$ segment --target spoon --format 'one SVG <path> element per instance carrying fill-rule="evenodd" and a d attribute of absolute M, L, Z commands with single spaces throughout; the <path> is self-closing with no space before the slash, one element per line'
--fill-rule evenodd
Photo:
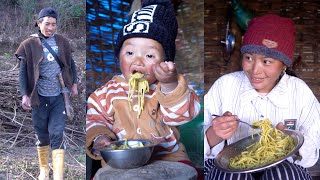
<path fill-rule="evenodd" d="M 253 129 L 260 129 L 260 127 L 252 125 L 246 122 L 239 119 L 235 120 L 242 123 L 243 123 L 249 126 Z M 212 116 L 218 117 L 222 117 L 220 115 L 212 114 Z"/>

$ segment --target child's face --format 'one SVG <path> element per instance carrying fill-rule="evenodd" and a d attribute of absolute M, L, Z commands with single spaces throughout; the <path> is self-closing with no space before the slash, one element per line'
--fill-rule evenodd
<path fill-rule="evenodd" d="M 121 48 L 119 56 L 120 60 L 120 68 L 122 73 L 127 81 L 129 80 L 131 74 L 135 74 L 133 73 L 139 72 L 146 75 L 145 78 L 151 84 L 157 81 L 157 80 L 153 72 L 153 65 L 164 61 L 165 54 L 161 44 L 156 41 L 152 39 L 144 38 L 130 38 L 125 40 Z"/>
<path fill-rule="evenodd" d="M 268 58 L 263 55 L 247 53 L 244 53 L 242 59 L 242 67 L 251 84 L 256 90 L 257 92 L 264 93 L 269 93 L 277 83 L 280 76 L 285 66 L 281 61 L 272 58 Z"/>

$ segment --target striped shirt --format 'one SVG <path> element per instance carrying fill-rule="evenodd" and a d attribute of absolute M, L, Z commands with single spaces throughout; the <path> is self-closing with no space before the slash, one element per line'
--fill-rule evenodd
<path fill-rule="evenodd" d="M 180 148 L 178 144 L 180 136 L 177 127 L 190 121 L 198 115 L 200 108 L 199 100 L 195 92 L 188 86 L 187 82 L 181 74 L 178 78 L 179 83 L 176 89 L 169 94 L 163 94 L 160 90 L 160 84 L 154 84 L 150 85 L 150 91 L 145 94 L 144 104 L 144 108 L 139 118 L 137 115 L 138 107 L 137 95 L 133 95 L 132 109 L 130 109 L 128 101 L 128 85 L 123 76 L 115 76 L 113 79 L 90 95 L 88 99 L 88 108 L 86 121 L 87 141 L 91 141 L 92 138 L 100 134 L 107 134 L 114 133 L 117 137 L 118 141 L 125 138 L 130 139 L 156 139 L 160 141 L 159 147 L 157 147 L 158 153 L 163 154 L 174 152 Z M 104 128 L 99 132 L 98 129 Z"/>
<path fill-rule="evenodd" d="M 280 122 L 284 122 L 285 119 L 297 119 L 296 130 L 300 131 L 304 136 L 304 142 L 298 153 L 302 156 L 301 161 L 294 162 L 304 167 L 312 167 L 317 161 L 319 156 L 320 138 L 320 106 L 318 101 L 308 86 L 301 80 L 295 77 L 285 74 L 274 88 L 266 95 L 261 95 L 251 86 L 250 82 L 243 71 L 228 74 L 223 76 L 216 81 L 204 98 L 205 114 L 205 132 L 211 125 L 212 119 L 211 114 L 216 114 L 221 115 L 227 111 L 229 111 L 240 119 L 246 121 L 251 124 L 254 121 L 268 118 L 274 126 Z M 251 135 L 253 130 L 248 126 L 240 123 L 237 130 L 227 142 L 229 144 Z M 205 158 L 213 158 L 224 148 L 224 143 L 222 142 L 211 149 L 205 136 Z"/>

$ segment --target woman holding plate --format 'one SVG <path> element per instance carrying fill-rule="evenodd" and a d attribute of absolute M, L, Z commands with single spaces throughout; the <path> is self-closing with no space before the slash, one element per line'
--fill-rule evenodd
<path fill-rule="evenodd" d="M 268 179 L 296 179 L 305 180 L 312 179 L 306 168 L 313 166 L 317 161 L 319 157 L 320 137 L 320 106 L 318 101 L 308 86 L 301 79 L 287 74 L 287 68 L 292 65 L 295 42 L 295 30 L 293 21 L 287 18 L 283 18 L 276 15 L 267 15 L 255 18 L 249 22 L 248 28 L 243 38 L 243 42 L 241 47 L 243 71 L 236 72 L 225 75 L 218 79 L 204 97 L 205 115 L 205 179 L 260 179 L 264 180 Z M 267 118 L 280 130 L 285 129 L 284 120 L 291 119 L 295 124 L 295 129 L 300 131 L 304 137 L 304 142 L 299 151 L 300 159 L 296 160 L 289 158 L 277 165 L 259 172 L 251 173 L 230 173 L 219 170 L 214 164 L 214 159 L 224 147 L 226 144 L 230 144 L 251 135 L 252 131 L 250 127 L 242 123 L 239 124 L 237 120 L 240 119 L 250 124 L 254 121 Z M 212 115 L 212 114 L 221 115 L 218 117 Z"/>

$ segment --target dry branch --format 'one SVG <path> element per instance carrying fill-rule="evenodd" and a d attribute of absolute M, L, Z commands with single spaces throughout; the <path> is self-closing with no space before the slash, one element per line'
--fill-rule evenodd
<path fill-rule="evenodd" d="M 0 72 L 0 133 L 0 147 L 13 148 L 14 146 L 23 147 L 34 146 L 36 141 L 33 128 L 31 116 L 31 111 L 24 111 L 21 106 L 21 96 L 19 90 L 18 77 L 19 79 L 19 69 L 15 60 L 11 60 L 11 63 L 7 60 L 4 64 L 0 64 L 1 71 Z M 80 81 L 79 88 L 79 97 L 73 98 L 72 103 L 76 113 L 74 119 L 71 121 L 67 119 L 65 133 L 66 140 L 70 146 L 78 147 L 84 144 L 85 138 L 85 133 L 83 129 L 85 121 L 85 95 L 83 89 L 85 86 L 85 61 L 78 60 L 76 63 Z"/>

